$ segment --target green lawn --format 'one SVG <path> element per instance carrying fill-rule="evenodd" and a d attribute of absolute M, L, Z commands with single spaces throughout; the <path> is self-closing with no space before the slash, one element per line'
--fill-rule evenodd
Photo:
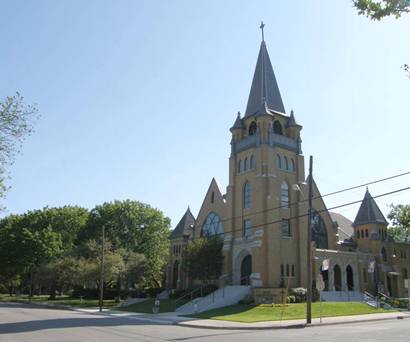
<path fill-rule="evenodd" d="M 35 303 L 54 304 L 71 306 L 80 307 L 98 307 L 99 301 L 95 299 L 83 299 L 83 300 L 76 298 L 71 298 L 67 296 L 57 296 L 55 300 L 48 300 L 49 295 L 43 295 L 39 296 L 33 296 L 31 301 Z M 21 295 L 18 299 L 14 296 L 4 295 L 6 294 L 0 294 L 0 301 L 18 302 L 27 303 L 29 299 L 28 300 L 28 295 Z M 112 300 L 104 300 L 104 307 L 109 307 L 111 308 L 119 304 Z"/>
<path fill-rule="evenodd" d="M 155 299 L 147 299 L 146 301 L 128 306 L 129 307 L 115 308 L 118 310 L 126 311 L 130 312 L 147 313 L 153 313 L 152 308 L 154 305 Z M 164 300 L 160 300 L 160 313 L 169 312 L 173 312 L 175 311 L 175 307 L 174 300 L 172 299 L 162 299 Z M 183 304 L 184 303 L 178 303 L 179 306 Z"/>
<path fill-rule="evenodd" d="M 189 316 L 199 318 L 221 320 L 250 323 L 255 322 L 285 320 L 304 319 L 306 316 L 306 303 L 290 304 L 286 307 L 274 307 L 247 305 L 239 304 L 223 308 L 216 309 Z M 342 316 L 351 315 L 367 314 L 389 312 L 383 309 L 376 309 L 371 307 L 366 304 L 355 302 L 323 302 L 323 312 L 322 317 Z M 312 317 L 316 318 L 320 317 L 320 303 L 312 303 Z"/>

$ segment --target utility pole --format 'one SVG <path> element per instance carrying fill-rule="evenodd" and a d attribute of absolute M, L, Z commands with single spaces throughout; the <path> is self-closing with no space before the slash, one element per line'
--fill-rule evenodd
<path fill-rule="evenodd" d="M 307 230 L 308 228 L 307 237 L 307 285 L 306 308 L 306 323 L 311 325 L 311 320 L 312 316 L 311 312 L 312 296 L 312 251 L 311 246 L 312 234 L 311 230 L 312 212 L 312 185 L 313 179 L 312 175 L 313 165 L 313 158 L 314 157 L 310 156 L 309 163 L 309 171 L 308 194 L 308 225 Z"/>
<path fill-rule="evenodd" d="M 103 303 L 104 283 L 104 263 L 105 243 L 105 227 L 103 224 L 102 229 L 102 245 L 101 258 L 100 277 L 100 290 L 99 307 L 99 311 L 102 312 Z"/>

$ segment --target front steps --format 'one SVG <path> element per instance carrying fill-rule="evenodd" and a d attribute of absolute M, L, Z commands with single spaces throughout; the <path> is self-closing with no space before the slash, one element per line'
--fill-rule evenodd
<path fill-rule="evenodd" d="M 205 311 L 217 308 L 231 305 L 236 304 L 247 296 L 251 294 L 251 286 L 232 285 L 221 288 L 206 296 L 197 298 L 187 303 L 176 309 L 177 314 L 191 314 Z"/>

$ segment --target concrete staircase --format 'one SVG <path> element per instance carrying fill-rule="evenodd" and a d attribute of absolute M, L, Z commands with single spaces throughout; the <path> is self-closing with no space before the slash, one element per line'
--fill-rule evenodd
<path fill-rule="evenodd" d="M 251 294 L 251 286 L 231 285 L 233 286 L 227 286 L 219 289 L 210 294 L 205 297 L 200 297 L 193 300 L 177 308 L 176 311 L 179 314 L 191 314 L 205 311 L 217 308 L 231 305 L 236 304 L 247 296 Z"/>
<path fill-rule="evenodd" d="M 362 292 L 356 291 L 322 291 L 322 299 L 323 301 L 332 302 L 345 302 L 350 301 L 357 302 L 361 302 L 364 300 L 364 296 Z"/>

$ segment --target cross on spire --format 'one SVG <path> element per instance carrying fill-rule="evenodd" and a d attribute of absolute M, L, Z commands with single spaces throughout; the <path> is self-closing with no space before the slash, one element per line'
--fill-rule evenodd
<path fill-rule="evenodd" d="M 265 23 L 264 25 L 263 21 L 261 21 L 260 30 L 261 28 L 262 36 L 262 41 L 264 41 L 264 31 Z"/>

